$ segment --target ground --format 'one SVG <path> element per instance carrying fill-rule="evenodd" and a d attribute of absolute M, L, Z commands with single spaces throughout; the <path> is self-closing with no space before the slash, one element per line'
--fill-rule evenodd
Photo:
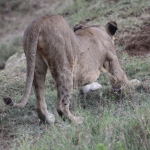
<path fill-rule="evenodd" d="M 130 34 L 124 37 L 124 39 L 121 39 L 120 44 L 120 45 L 124 45 L 126 42 L 126 46 L 124 51 L 125 51 L 131 56 L 143 56 L 145 57 L 150 56 L 150 23 L 144 23 L 143 26 L 141 26 L 140 30 L 136 31 L 130 31 Z M 149 17 L 148 22 L 150 19 Z"/>
<path fill-rule="evenodd" d="M 149 0 L 99 0 L 77 0 L 71 1 L 67 0 L 63 1 L 45 0 L 28 0 L 24 2 L 20 0 L 1 0 L 0 3 L 0 51 L 0 68 L 4 70 L 0 70 L 0 150 L 71 150 L 69 149 L 85 150 L 149 150 L 150 144 L 150 63 L 149 55 L 150 53 L 150 2 Z M 71 102 L 71 109 L 74 114 L 84 116 L 84 122 L 80 125 L 76 125 L 68 122 L 64 122 L 58 115 L 55 106 L 57 96 L 54 82 L 49 74 L 47 75 L 45 96 L 49 111 L 53 113 L 56 117 L 56 123 L 53 125 L 41 124 L 36 113 L 36 103 L 33 91 L 30 96 L 29 101 L 26 107 L 22 109 L 8 108 L 2 101 L 3 97 L 10 97 L 16 102 L 21 101 L 26 75 L 26 66 L 25 59 L 22 48 L 22 35 L 29 22 L 39 16 L 53 13 L 61 14 L 67 20 L 71 27 L 79 23 L 87 25 L 96 24 L 104 25 L 109 21 L 116 21 L 118 25 L 118 29 L 115 41 L 115 45 L 119 61 L 124 71 L 126 72 L 129 79 L 137 79 L 141 81 L 141 86 L 134 90 L 122 93 L 114 93 L 106 77 L 102 74 L 97 81 L 104 87 L 101 90 L 90 92 L 84 95 L 75 90 L 73 94 L 73 98 Z"/>

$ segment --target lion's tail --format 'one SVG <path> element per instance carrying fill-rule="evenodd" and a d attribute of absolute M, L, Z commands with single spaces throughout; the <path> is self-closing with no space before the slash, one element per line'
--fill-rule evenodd
<path fill-rule="evenodd" d="M 32 24 L 32 25 L 28 27 L 24 34 L 24 50 L 27 57 L 26 56 L 27 65 L 27 69 L 26 82 L 24 92 L 23 98 L 21 102 L 19 103 L 12 103 L 14 102 L 10 99 L 12 98 L 5 98 L 3 99 L 5 103 L 6 104 L 10 106 L 21 108 L 23 108 L 26 104 L 28 100 L 31 90 L 34 77 L 35 63 L 36 57 L 36 53 L 38 41 L 39 34 L 39 30 L 38 26 L 35 25 L 37 24 Z M 31 32 L 32 31 L 34 32 Z"/>

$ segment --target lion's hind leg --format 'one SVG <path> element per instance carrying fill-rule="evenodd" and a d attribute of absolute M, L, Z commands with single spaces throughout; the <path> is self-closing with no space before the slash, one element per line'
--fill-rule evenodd
<path fill-rule="evenodd" d="M 69 69 L 65 68 L 67 69 L 62 69 L 59 73 L 55 79 L 56 80 L 57 94 L 58 99 L 57 102 L 57 111 L 60 116 L 63 117 L 67 118 L 68 120 L 77 124 L 78 124 L 82 123 L 83 119 L 82 117 L 77 117 L 72 114 L 69 109 L 70 103 L 71 98 L 72 98 L 73 82 L 72 72 Z"/>
<path fill-rule="evenodd" d="M 51 115 L 48 111 L 47 108 L 47 106 L 45 100 L 44 94 L 45 78 L 47 70 L 47 66 L 44 61 L 42 57 L 39 53 L 37 53 L 36 60 L 35 70 L 34 75 L 33 86 L 36 97 L 37 103 L 37 112 L 40 119 L 44 122 L 50 123 L 54 123 L 55 119 L 55 118 L 52 113 Z"/>

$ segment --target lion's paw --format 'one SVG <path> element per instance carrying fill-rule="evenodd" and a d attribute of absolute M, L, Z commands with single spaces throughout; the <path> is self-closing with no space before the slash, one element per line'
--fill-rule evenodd
<path fill-rule="evenodd" d="M 130 86 L 136 87 L 140 86 L 141 82 L 140 81 L 136 79 L 133 79 L 128 82 L 132 85 Z"/>
<path fill-rule="evenodd" d="M 87 85 L 83 87 L 82 88 L 83 93 L 86 93 L 90 91 L 91 89 L 92 91 L 102 88 L 102 85 L 97 82 L 93 82 L 93 83 Z"/>
<path fill-rule="evenodd" d="M 82 124 L 84 119 L 83 117 L 74 117 L 73 122 L 73 123 L 78 124 Z"/>
<path fill-rule="evenodd" d="M 46 115 L 46 122 L 49 124 L 53 124 L 55 122 L 55 118 L 53 114 L 49 113 Z"/>

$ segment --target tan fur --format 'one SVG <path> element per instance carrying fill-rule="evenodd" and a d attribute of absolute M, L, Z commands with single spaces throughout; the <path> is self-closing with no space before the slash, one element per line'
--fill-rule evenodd
<path fill-rule="evenodd" d="M 44 87 L 45 77 L 48 69 L 50 70 L 56 84 L 58 101 L 57 99 L 57 110 L 59 115 L 63 115 L 71 121 L 78 123 L 82 122 L 82 118 L 73 116 L 69 110 L 69 105 L 71 98 L 73 87 L 79 87 L 89 84 L 93 82 L 97 79 L 101 71 L 107 74 L 109 78 L 112 85 L 113 86 L 124 84 L 128 84 L 128 80 L 125 73 L 121 68 L 119 63 L 113 43 L 113 36 L 110 35 L 108 27 L 92 26 L 83 28 L 74 32 L 67 23 L 61 16 L 57 15 L 47 16 L 49 15 L 38 18 L 29 25 L 24 34 L 24 38 L 23 42 L 24 50 L 27 60 L 27 76 L 26 81 L 25 90 L 22 102 L 18 104 L 14 104 L 13 106 L 18 107 L 23 107 L 26 105 L 31 89 L 33 82 L 33 86 L 37 101 L 37 109 L 38 115 L 42 121 L 46 121 L 50 123 L 54 121 L 54 117 L 47 112 L 47 106 L 45 102 L 44 93 Z"/>

